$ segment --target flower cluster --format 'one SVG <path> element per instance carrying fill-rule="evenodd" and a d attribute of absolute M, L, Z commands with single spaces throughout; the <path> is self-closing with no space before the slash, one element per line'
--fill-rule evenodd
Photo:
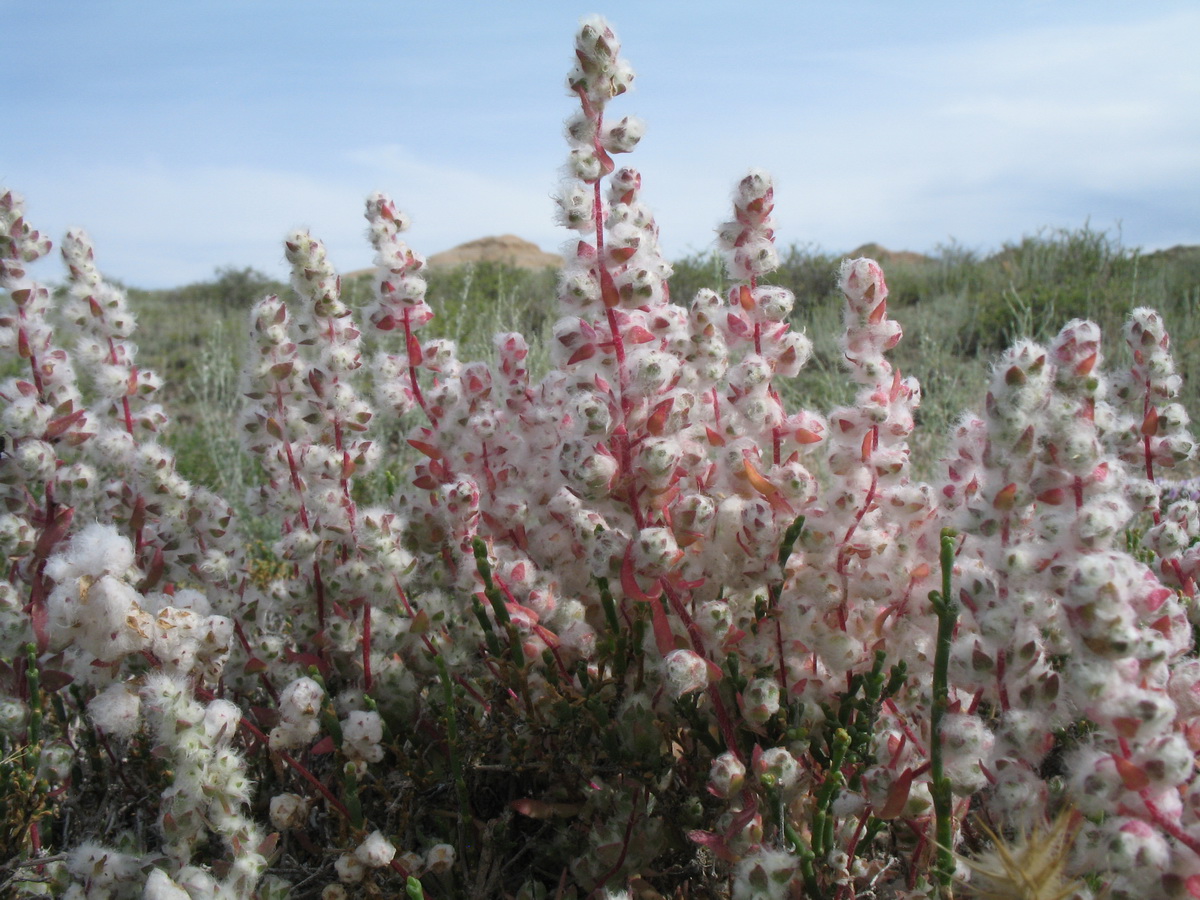
<path fill-rule="evenodd" d="M 0 385 L 0 551 L 0 788 L 22 808 L 0 823 L 4 855 L 21 860 L 23 895 L 270 898 L 318 881 L 323 895 L 544 896 L 551 890 L 606 897 L 646 886 L 667 894 L 705 877 L 745 897 L 949 896 L 957 877 L 1004 897 L 1013 843 L 1061 897 L 1200 897 L 1200 669 L 1194 645 L 1200 501 L 1186 482 L 1164 492 L 1161 474 L 1195 454 L 1161 317 L 1139 308 L 1125 330 L 1133 364 L 1117 377 L 1104 371 L 1099 327 L 1075 319 L 1048 346 L 1021 340 L 995 362 L 986 398 L 957 424 L 938 480 L 919 482 L 908 462 L 922 391 L 887 356 L 901 338 L 881 266 L 866 258 L 843 263 L 844 362 L 854 403 L 822 412 L 787 408 L 780 387 L 809 361 L 811 341 L 791 326 L 795 296 L 768 280 L 776 264 L 771 176 L 753 169 L 736 183 L 730 220 L 716 228 L 730 286 L 675 298 L 637 170 L 613 162 L 640 142 L 641 121 L 609 115 L 634 78 L 611 27 L 592 17 L 582 22 L 566 87 L 580 108 L 567 122 L 568 162 L 555 202 L 569 242 L 544 373 L 534 372 L 525 335 L 498 333 L 490 359 L 462 360 L 453 341 L 419 337 L 433 319 L 421 258 L 401 239 L 409 221 L 382 192 L 366 200 L 367 235 L 376 252 L 371 301 L 354 311 L 319 239 L 299 230 L 284 240 L 294 297 L 265 297 L 251 309 L 240 434 L 261 475 L 242 523 L 225 500 L 183 479 L 160 439 L 168 424 L 155 375 L 136 365 L 135 322 L 124 293 L 101 277 L 82 231 L 63 241 L 68 280 L 60 298 L 25 272 L 50 249 L 11 193 L 0 194 L 0 345 L 11 362 Z M 273 525 L 274 578 L 257 578 L 245 550 L 253 523 Z"/>

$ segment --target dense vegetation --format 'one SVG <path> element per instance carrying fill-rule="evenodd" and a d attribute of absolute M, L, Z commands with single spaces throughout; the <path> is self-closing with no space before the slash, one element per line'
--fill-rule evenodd
<path fill-rule="evenodd" d="M 1119 332 L 1128 310 L 1141 305 L 1159 310 L 1170 325 L 1178 368 L 1188 383 L 1196 384 L 1200 367 L 1200 247 L 1180 247 L 1148 254 L 1125 246 L 1111 234 L 1084 227 L 1077 230 L 1042 231 L 986 255 L 952 244 L 927 257 L 891 253 L 868 244 L 866 254 L 878 253 L 891 289 L 890 312 L 904 326 L 905 338 L 894 352 L 898 369 L 919 379 L 924 394 L 920 415 L 926 436 L 948 435 L 952 423 L 982 395 L 988 361 L 1020 336 L 1046 342 L 1068 318 L 1088 318 L 1100 325 L 1117 360 L 1124 351 Z M 140 359 L 164 376 L 176 421 L 168 437 L 187 477 L 223 489 L 240 476 L 244 465 L 233 429 L 246 321 L 251 304 L 270 292 L 287 296 L 287 286 L 258 271 L 225 267 L 210 280 L 170 290 L 129 291 L 139 319 Z M 429 297 L 437 315 L 427 330 L 433 336 L 456 339 L 465 358 L 487 358 L 494 333 L 509 329 L 531 336 L 531 369 L 537 377 L 549 361 L 542 344 L 555 315 L 554 272 L 526 270 L 491 262 L 429 271 Z M 791 324 L 805 330 L 814 343 L 813 360 L 784 388 L 788 400 L 822 409 L 850 400 L 852 387 L 844 378 L 837 341 L 841 330 L 842 300 L 834 279 L 842 257 L 810 246 L 793 245 L 781 253 L 781 267 L 762 280 L 790 288 L 798 297 Z M 715 252 L 676 259 L 670 289 L 675 302 L 687 302 L 700 287 L 722 287 L 725 275 L 722 259 Z M 367 281 L 353 275 L 346 281 L 346 302 L 353 308 L 370 299 Z M 918 470 L 926 473 L 943 447 L 916 446 Z"/>

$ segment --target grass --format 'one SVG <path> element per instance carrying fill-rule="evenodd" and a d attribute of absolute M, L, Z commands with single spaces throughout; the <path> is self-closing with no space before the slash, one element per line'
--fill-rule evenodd
<path fill-rule="evenodd" d="M 952 244 L 929 257 L 882 259 L 890 290 L 889 314 L 904 326 L 905 336 L 890 358 L 903 374 L 917 377 L 924 398 L 912 447 L 919 475 L 932 477 L 944 438 L 962 412 L 982 404 L 990 359 L 1020 336 L 1048 342 L 1071 317 L 1090 317 L 1104 328 L 1109 359 L 1127 358 L 1120 330 L 1129 311 L 1140 305 L 1160 310 L 1171 332 L 1176 362 L 1187 383 L 1196 384 L 1200 366 L 1200 246 L 1147 254 L 1122 246 L 1118 236 L 1086 228 L 1044 232 L 1007 244 L 988 257 Z M 130 291 L 139 319 L 139 362 L 160 372 L 167 383 L 162 401 L 175 417 L 166 441 L 176 453 L 181 473 L 235 501 L 252 474 L 235 438 L 239 377 L 248 307 L 255 297 L 288 289 L 252 271 L 224 269 L 208 282 L 168 291 Z M 460 359 L 492 359 L 492 335 L 499 331 L 520 331 L 531 341 L 530 372 L 535 381 L 550 365 L 545 341 L 556 315 L 555 272 L 522 270 L 494 262 L 430 271 L 428 296 L 437 316 L 421 335 L 457 340 Z M 798 297 L 792 323 L 813 339 L 814 357 L 799 377 L 780 386 L 786 403 L 823 412 L 850 401 L 854 393 L 841 364 L 842 301 L 834 282 L 841 257 L 795 244 L 781 253 L 782 266 L 766 280 L 789 287 Z M 670 288 L 675 302 L 686 304 L 699 287 L 726 288 L 720 257 L 710 252 L 677 260 Z M 369 300 L 369 279 L 348 279 L 343 290 L 351 307 Z M 398 432 L 390 438 L 396 455 L 406 450 Z M 1191 413 L 1198 411 L 1193 397 L 1184 396 Z"/>

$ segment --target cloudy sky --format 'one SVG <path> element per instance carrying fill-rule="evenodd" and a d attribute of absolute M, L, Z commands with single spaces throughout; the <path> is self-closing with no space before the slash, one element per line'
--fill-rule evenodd
<path fill-rule="evenodd" d="M 57 239 L 68 226 L 84 225 L 95 239 L 101 270 L 132 285 L 155 288 L 205 279 L 220 265 L 253 266 L 277 277 L 285 272 L 279 240 L 290 228 L 303 225 L 325 240 L 339 269 L 369 265 L 361 212 L 364 195 L 383 189 L 413 216 L 410 244 L 427 255 L 483 235 L 513 232 L 554 251 L 568 236 L 554 225 L 552 197 L 565 151 L 560 129 L 573 107 L 563 85 L 579 16 L 601 11 L 613 25 L 638 76 L 635 91 L 610 105 L 610 116 L 636 114 L 648 122 L 643 145 L 620 161 L 638 167 L 669 257 L 705 250 L 727 210 L 732 184 L 752 165 L 775 174 L 779 239 L 841 253 L 869 240 L 896 249 L 930 251 L 952 242 L 983 252 L 1042 229 L 1091 227 L 1120 233 L 1124 244 L 1151 249 L 1200 241 L 1200 9 L 1195 0 L 1049 0 L 872 2 L 619 0 L 585 8 L 562 2 L 359 0 L 197 0 L 193 2 L 0 0 L 2 113 L 0 184 L 26 195 L 28 220 Z M 52 281 L 58 271 L 44 263 L 38 275 Z"/>

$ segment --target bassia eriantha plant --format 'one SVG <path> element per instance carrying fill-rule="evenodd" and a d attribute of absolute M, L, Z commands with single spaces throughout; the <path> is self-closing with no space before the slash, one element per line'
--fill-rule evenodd
<path fill-rule="evenodd" d="M 384 193 L 367 199 L 368 236 L 376 252 L 371 301 L 352 309 L 320 240 L 301 230 L 285 238 L 294 296 L 264 298 L 251 310 L 240 434 L 262 477 L 241 505 L 276 526 L 274 578 L 255 577 L 248 535 L 228 502 L 181 477 L 160 438 L 170 419 L 155 399 L 160 379 L 136 364 L 135 320 L 122 291 L 103 279 L 82 231 L 63 241 L 68 283 L 55 293 L 26 273 L 50 248 L 12 192 L 0 195 L 0 344 L 5 348 L 0 475 L 1 776 L 4 889 L 20 896 L 185 898 L 315 896 L 707 896 L 711 897 L 1200 897 L 1200 670 L 1193 639 L 1200 506 L 1186 489 L 1163 494 L 1163 473 L 1194 456 L 1162 318 L 1139 308 L 1125 330 L 1132 364 L 1107 372 L 1096 325 L 1072 320 L 1048 347 L 1022 340 L 997 361 L 982 405 L 958 422 L 938 480 L 918 482 L 909 465 L 922 389 L 888 360 L 903 331 L 889 315 L 884 271 L 870 259 L 846 260 L 837 276 L 845 299 L 842 349 L 854 403 L 826 411 L 786 408 L 780 387 L 807 363 L 810 340 L 791 326 L 793 295 L 763 281 L 776 265 L 771 176 L 753 169 L 736 183 L 730 219 L 716 230 L 731 287 L 674 298 L 639 173 L 614 161 L 637 146 L 644 126 L 609 109 L 634 81 L 611 27 L 595 17 L 581 23 L 567 86 L 576 103 L 557 217 L 570 232 L 545 376 L 531 378 L 526 336 L 499 333 L 490 359 L 462 360 L 453 341 L 420 337 L 433 317 L 421 257 L 404 242 L 408 219 Z"/>

